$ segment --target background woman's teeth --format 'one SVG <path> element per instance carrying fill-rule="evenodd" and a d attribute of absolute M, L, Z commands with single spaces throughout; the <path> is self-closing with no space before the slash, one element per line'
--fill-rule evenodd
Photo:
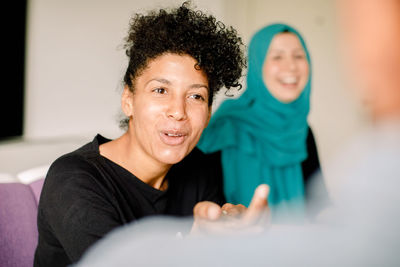
<path fill-rule="evenodd" d="M 284 83 L 289 84 L 293 84 L 297 82 L 297 78 L 293 77 L 286 77 L 288 78 L 283 78 L 280 80 Z"/>

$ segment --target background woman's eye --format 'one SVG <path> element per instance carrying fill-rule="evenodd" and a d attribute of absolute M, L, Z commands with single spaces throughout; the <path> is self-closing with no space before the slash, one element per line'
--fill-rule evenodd
<path fill-rule="evenodd" d="M 294 56 L 296 57 L 294 58 L 299 59 L 303 59 L 306 57 L 304 55 L 300 54 Z"/>
<path fill-rule="evenodd" d="M 282 57 L 279 55 L 275 56 L 273 56 L 272 59 L 275 60 L 280 60 Z"/>

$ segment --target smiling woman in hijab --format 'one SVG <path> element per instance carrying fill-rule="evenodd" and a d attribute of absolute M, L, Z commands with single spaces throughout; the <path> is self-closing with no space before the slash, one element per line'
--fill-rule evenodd
<path fill-rule="evenodd" d="M 268 199 L 273 217 L 297 215 L 304 216 L 308 194 L 307 185 L 312 176 L 320 167 L 317 151 L 313 135 L 307 121 L 310 107 L 311 77 L 311 63 L 309 53 L 303 39 L 295 29 L 287 25 L 281 24 L 273 24 L 259 30 L 252 38 L 249 46 L 248 57 L 247 90 L 237 99 L 225 100 L 212 117 L 208 127 L 204 131 L 198 146 L 204 153 L 211 153 L 210 158 L 222 163 L 224 193 L 227 200 L 232 203 L 238 203 L 249 204 L 255 188 L 260 184 L 265 183 L 270 186 L 270 193 Z"/>

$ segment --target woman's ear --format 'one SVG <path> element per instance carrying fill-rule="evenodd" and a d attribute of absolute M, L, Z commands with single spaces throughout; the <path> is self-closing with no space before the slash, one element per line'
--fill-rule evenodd
<path fill-rule="evenodd" d="M 121 101 L 121 106 L 124 113 L 127 117 L 132 117 L 133 115 L 133 93 L 129 88 L 127 85 L 125 85 L 124 90 L 122 94 Z"/>

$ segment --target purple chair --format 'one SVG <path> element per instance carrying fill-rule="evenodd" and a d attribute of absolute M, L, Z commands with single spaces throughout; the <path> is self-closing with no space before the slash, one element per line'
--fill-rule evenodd
<path fill-rule="evenodd" d="M 34 255 L 38 240 L 37 219 L 38 201 L 43 183 L 45 178 L 40 178 L 28 184 L 22 183 L 0 183 L 0 266 L 9 267 L 32 267 Z"/>

